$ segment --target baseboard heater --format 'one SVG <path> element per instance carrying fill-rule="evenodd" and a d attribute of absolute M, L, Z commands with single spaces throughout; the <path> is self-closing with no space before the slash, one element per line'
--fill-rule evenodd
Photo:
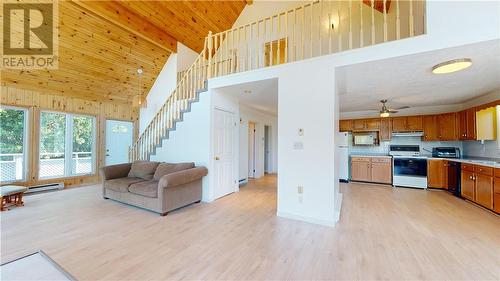
<path fill-rule="evenodd" d="M 60 190 L 64 189 L 64 182 L 60 182 L 62 183 L 54 183 L 46 184 L 31 186 L 28 187 L 28 191 L 24 192 L 27 194 L 30 193 L 34 193 L 38 192 L 54 190 Z"/>

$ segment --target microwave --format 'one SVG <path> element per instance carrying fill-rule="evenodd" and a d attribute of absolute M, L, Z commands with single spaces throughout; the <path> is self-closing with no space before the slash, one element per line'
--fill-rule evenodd
<path fill-rule="evenodd" d="M 353 137 L 353 142 L 355 146 L 370 146 L 377 145 L 378 143 L 378 138 L 377 134 L 354 134 Z"/>

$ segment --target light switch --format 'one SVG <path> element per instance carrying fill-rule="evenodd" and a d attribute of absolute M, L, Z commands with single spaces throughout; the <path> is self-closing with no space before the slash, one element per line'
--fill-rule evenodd
<path fill-rule="evenodd" d="M 303 194 L 303 186 L 298 186 L 297 189 L 298 194 Z"/>
<path fill-rule="evenodd" d="M 304 134 L 304 129 L 303 128 L 299 128 L 298 130 L 298 134 L 299 136 L 303 136 Z"/>
<path fill-rule="evenodd" d="M 303 142 L 294 142 L 293 147 L 294 150 L 303 150 L 304 147 Z"/>

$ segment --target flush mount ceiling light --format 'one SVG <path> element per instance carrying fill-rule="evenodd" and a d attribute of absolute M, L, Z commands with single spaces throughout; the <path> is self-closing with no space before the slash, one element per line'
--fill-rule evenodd
<path fill-rule="evenodd" d="M 462 70 L 467 68 L 471 66 L 472 64 L 472 60 L 468 58 L 462 58 L 460 59 L 456 59 L 444 62 L 436 65 L 432 68 L 432 72 L 435 74 L 443 74 L 450 73 Z"/>

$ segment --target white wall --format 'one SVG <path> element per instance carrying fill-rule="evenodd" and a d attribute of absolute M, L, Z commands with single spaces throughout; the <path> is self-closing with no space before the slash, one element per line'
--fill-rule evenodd
<path fill-rule="evenodd" d="M 197 57 L 198 57 L 199 53 L 198 53 L 186 46 L 181 43 L 177 42 L 177 57 L 178 55 L 177 64 L 177 72 L 183 71 L 188 69 L 194 62 Z"/>
<path fill-rule="evenodd" d="M 139 133 L 143 132 L 149 123 L 154 117 L 164 103 L 171 94 L 176 87 L 177 75 L 177 54 L 171 54 L 160 72 L 148 94 L 146 98 L 147 102 L 147 107 L 143 108 L 140 108 L 139 128 Z"/>
<path fill-rule="evenodd" d="M 192 104 L 191 112 L 184 114 L 184 120 L 178 123 L 175 131 L 171 132 L 169 138 L 163 141 L 161 147 L 157 149 L 156 154 L 151 157 L 151 161 L 159 161 L 175 163 L 180 162 L 194 162 L 198 166 L 210 167 L 210 154 L 211 144 L 210 119 L 206 117 L 209 116 L 211 111 L 211 96 L 206 92 L 200 94 L 200 101 Z M 203 201 L 206 202 L 212 201 L 210 197 L 209 184 L 211 175 L 210 172 L 203 180 Z"/>

